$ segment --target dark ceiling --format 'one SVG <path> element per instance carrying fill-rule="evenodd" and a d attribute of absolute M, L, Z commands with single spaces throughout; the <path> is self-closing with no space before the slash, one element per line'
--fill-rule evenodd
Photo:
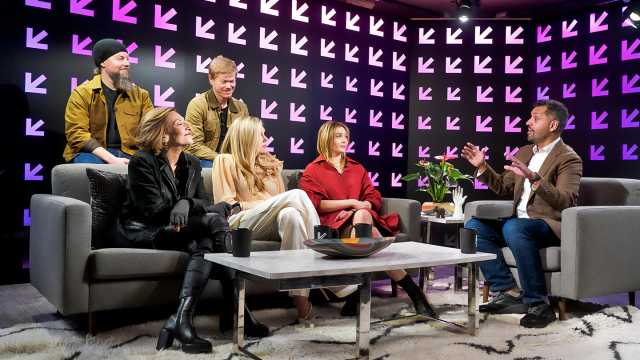
<path fill-rule="evenodd" d="M 620 0 L 495 0 L 473 0 L 475 13 L 474 18 L 495 18 L 497 14 L 506 13 L 507 17 L 514 18 L 533 18 L 551 16 L 584 8 Z M 374 4 L 373 10 L 408 18 L 423 18 L 446 17 L 445 13 L 455 18 L 456 8 L 452 0 L 367 0 L 368 4 Z M 340 0 L 338 1 L 355 3 L 361 0 Z"/>

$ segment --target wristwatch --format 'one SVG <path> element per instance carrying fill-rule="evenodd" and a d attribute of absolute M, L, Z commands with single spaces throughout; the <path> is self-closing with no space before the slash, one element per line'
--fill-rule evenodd
<path fill-rule="evenodd" d="M 530 187 L 534 192 L 537 188 L 537 185 L 535 189 L 533 187 L 535 182 L 539 181 L 541 178 L 541 177 L 536 171 L 534 179 L 530 180 Z"/>

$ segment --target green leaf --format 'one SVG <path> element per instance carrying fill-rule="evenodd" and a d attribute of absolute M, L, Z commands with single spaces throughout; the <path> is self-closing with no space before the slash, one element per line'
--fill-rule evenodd
<path fill-rule="evenodd" d="M 401 178 L 401 180 L 408 181 L 416 179 L 419 179 L 421 177 L 419 172 L 414 174 L 409 174 Z"/>
<path fill-rule="evenodd" d="M 435 179 L 439 179 L 441 177 L 442 173 L 442 169 L 439 166 L 429 167 L 429 176 L 430 176 Z"/>
<path fill-rule="evenodd" d="M 451 177 L 449 179 L 449 184 L 452 185 L 458 185 L 458 181 L 455 179 L 457 178 Z"/>

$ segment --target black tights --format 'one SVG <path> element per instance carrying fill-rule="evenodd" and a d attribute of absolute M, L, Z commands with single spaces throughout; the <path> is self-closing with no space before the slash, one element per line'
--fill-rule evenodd
<path fill-rule="evenodd" d="M 189 217 L 187 225 L 176 232 L 169 226 L 159 231 L 153 241 L 154 248 L 162 250 L 174 250 L 188 253 L 190 257 L 186 272 L 184 278 L 182 290 L 180 294 L 180 298 L 187 297 L 199 297 L 202 293 L 211 275 L 213 263 L 204 259 L 204 255 L 216 252 L 220 252 L 220 245 L 216 246 L 216 239 L 221 239 L 223 232 L 229 229 L 228 224 L 222 215 L 215 213 L 207 213 L 207 214 Z"/>

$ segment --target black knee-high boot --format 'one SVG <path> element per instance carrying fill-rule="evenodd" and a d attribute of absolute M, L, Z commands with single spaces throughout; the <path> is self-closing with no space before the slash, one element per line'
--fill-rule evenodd
<path fill-rule="evenodd" d="M 157 345 L 157 350 L 160 350 L 171 347 L 174 338 L 179 341 L 184 352 L 189 353 L 212 352 L 212 344 L 208 341 L 197 336 L 193 322 L 193 317 L 197 303 L 208 281 L 212 266 L 212 262 L 204 259 L 204 254 L 212 252 L 213 243 L 210 239 L 206 239 L 193 240 L 189 245 L 191 255 L 185 275 L 182 290 L 180 294 L 180 302 L 177 312 L 169 317 L 166 321 L 160 333 Z"/>
<path fill-rule="evenodd" d="M 228 279 L 219 280 L 223 291 L 224 301 L 224 307 L 221 313 L 219 329 L 222 333 L 232 329 L 234 321 L 234 312 L 236 304 L 237 304 L 233 281 Z M 244 309 L 244 331 L 247 336 L 256 337 L 266 337 L 270 335 L 268 327 L 262 324 L 256 319 L 254 318 L 245 302 Z"/>
<path fill-rule="evenodd" d="M 417 314 L 422 315 L 428 316 L 434 318 L 438 316 L 428 303 L 426 298 L 419 287 L 407 273 L 404 278 L 397 282 L 405 291 L 408 294 L 412 301 L 416 310 Z"/>

